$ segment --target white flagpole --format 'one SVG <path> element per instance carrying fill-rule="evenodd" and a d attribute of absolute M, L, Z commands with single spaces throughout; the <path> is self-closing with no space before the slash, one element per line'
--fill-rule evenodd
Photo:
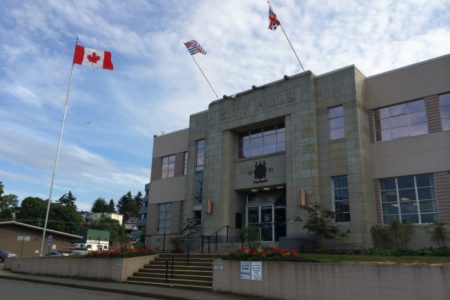
<path fill-rule="evenodd" d="M 45 237 L 47 229 L 47 226 L 50 208 L 52 197 L 54 182 L 57 165 L 60 153 L 60 149 L 63 135 L 64 127 L 67 111 L 69 95 L 71 84 L 71 80 L 74 66 L 73 62 L 71 68 L 68 82 L 68 86 L 66 96 L 63 116 L 60 129 L 59 140 L 57 148 L 56 155 L 54 163 L 52 176 L 49 194 L 47 207 L 45 220 L 43 232 L 42 236 L 40 252 L 40 256 L 43 256 Z M 75 46 L 79 42 L 77 37 Z"/>
<path fill-rule="evenodd" d="M 216 92 L 212 86 L 210 82 L 207 78 L 205 74 L 198 63 L 197 62 L 192 54 L 191 55 L 191 56 L 197 66 L 207 82 L 213 92 L 217 98 L 218 100 L 219 98 L 219 97 Z"/>
<path fill-rule="evenodd" d="M 296 52 L 287 35 L 280 21 L 280 26 L 288 42 L 296 57 L 303 71 L 305 71 L 305 70 Z"/>
<path fill-rule="evenodd" d="M 293 46 L 284 29 L 284 28 L 279 20 L 278 19 L 281 28 L 291 48 L 303 71 L 305 71 L 305 70 L 295 50 Z M 270 1 L 267 1 L 270 9 L 271 9 L 271 6 Z"/>

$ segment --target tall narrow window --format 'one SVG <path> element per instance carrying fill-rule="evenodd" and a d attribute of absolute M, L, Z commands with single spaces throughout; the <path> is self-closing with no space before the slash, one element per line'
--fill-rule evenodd
<path fill-rule="evenodd" d="M 159 204 L 159 212 L 158 229 L 158 233 L 170 233 L 171 217 L 171 203 L 163 203 Z"/>
<path fill-rule="evenodd" d="M 205 151 L 205 140 L 203 139 L 196 141 L 196 156 L 195 165 L 197 169 L 202 169 L 204 165 Z"/>
<path fill-rule="evenodd" d="M 335 218 L 336 222 L 350 222 L 350 210 L 349 203 L 348 184 L 347 175 L 343 176 L 338 176 L 332 177 L 334 207 L 336 216 Z"/>
<path fill-rule="evenodd" d="M 343 106 L 336 106 L 338 107 L 329 108 L 328 110 L 329 126 L 329 135 L 331 140 L 340 139 L 345 137 L 344 122 L 344 111 Z"/>
<path fill-rule="evenodd" d="M 184 155 L 184 160 L 183 162 L 184 166 L 183 171 L 183 175 L 187 175 L 187 171 L 188 159 L 188 152 L 185 152 Z"/>
<path fill-rule="evenodd" d="M 162 171 L 161 178 L 167 178 L 174 177 L 175 163 L 175 155 L 171 155 L 162 158 Z"/>
<path fill-rule="evenodd" d="M 418 175 L 395 177 L 380 179 L 380 184 L 383 219 L 383 224 L 388 224 L 393 220 L 400 220 L 401 222 L 416 223 L 431 223 L 437 221 L 438 217 L 433 175 L 431 174 Z"/>
<path fill-rule="evenodd" d="M 375 122 L 376 126 L 376 134 L 377 141 L 383 140 L 391 140 L 403 137 L 420 135 L 428 133 L 427 116 L 426 117 L 425 103 L 423 99 L 418 100 L 400 104 L 382 108 L 375 113 L 376 118 Z"/>
<path fill-rule="evenodd" d="M 450 130 L 450 93 L 448 93 L 439 96 L 439 103 L 441 119 L 442 129 L 443 131 L 448 130 Z"/>

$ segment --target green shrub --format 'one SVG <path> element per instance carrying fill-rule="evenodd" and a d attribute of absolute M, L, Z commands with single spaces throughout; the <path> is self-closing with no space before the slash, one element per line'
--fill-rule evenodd
<path fill-rule="evenodd" d="M 415 232 L 415 226 L 409 223 L 402 223 L 398 220 L 393 220 L 388 226 L 376 225 L 373 226 L 370 231 L 372 235 L 374 242 L 375 247 L 386 250 L 392 249 L 395 250 L 400 250 L 408 249 L 408 245 L 411 239 Z"/>
<path fill-rule="evenodd" d="M 445 226 L 447 225 L 446 223 L 442 222 L 435 222 L 435 223 L 428 225 L 425 229 L 425 230 L 429 235 L 430 239 L 434 242 L 441 248 L 442 248 L 446 247 L 446 240 L 449 238 L 449 234 Z"/>
<path fill-rule="evenodd" d="M 325 208 L 316 202 L 315 204 L 306 206 L 305 208 L 308 214 L 308 218 L 303 227 L 313 234 L 318 238 L 320 242 L 328 240 L 338 240 L 346 237 L 348 232 L 342 232 L 335 224 L 335 212 Z"/>

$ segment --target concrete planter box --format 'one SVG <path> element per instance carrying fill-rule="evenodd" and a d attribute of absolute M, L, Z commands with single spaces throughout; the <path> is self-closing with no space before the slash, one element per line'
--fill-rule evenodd
<path fill-rule="evenodd" d="M 337 264 L 329 263 L 280 262 L 262 261 L 262 280 L 240 280 L 240 261 L 215 261 L 215 265 L 223 263 L 223 269 L 213 269 L 213 291 L 237 293 L 267 298 L 282 299 L 340 299 L 344 300 L 377 299 L 398 299 L 419 300 L 428 299 L 439 300 L 449 299 L 450 291 L 450 266 L 422 265 L 375 264 L 365 263 L 341 263 Z"/>
<path fill-rule="evenodd" d="M 120 282 L 125 280 L 135 272 L 147 264 L 155 259 L 157 255 L 142 256 L 129 258 L 84 258 L 64 257 L 20 258 L 10 259 L 5 262 L 4 269 L 19 273 L 64 277 L 69 277 L 102 280 L 107 280 Z"/>

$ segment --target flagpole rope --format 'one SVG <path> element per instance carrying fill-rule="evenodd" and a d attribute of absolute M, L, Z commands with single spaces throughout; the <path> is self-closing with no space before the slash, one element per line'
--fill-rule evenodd
<path fill-rule="evenodd" d="M 40 249 L 40 256 L 43 256 L 44 245 L 45 237 L 47 229 L 48 220 L 50 208 L 51 203 L 55 177 L 57 166 L 60 154 L 60 151 L 64 129 L 64 127 L 67 111 L 69 95 L 71 84 L 71 80 L 74 67 L 74 62 L 72 65 L 69 76 L 68 85 L 65 102 L 64 109 L 63 117 L 61 123 L 59 138 L 54 164 L 49 194 L 46 214 Z M 78 44 L 78 36 L 75 43 Z"/>
<path fill-rule="evenodd" d="M 305 71 L 305 70 L 295 50 L 284 29 L 284 28 L 281 23 L 280 21 L 280 26 L 288 42 L 296 57 L 303 71 Z"/>
<path fill-rule="evenodd" d="M 210 82 L 207 78 L 205 74 L 201 68 L 200 66 L 195 59 L 193 55 L 191 55 L 192 58 L 202 74 L 210 87 L 217 98 L 218 100 L 219 98 L 219 97 L 216 92 L 212 86 Z"/>

